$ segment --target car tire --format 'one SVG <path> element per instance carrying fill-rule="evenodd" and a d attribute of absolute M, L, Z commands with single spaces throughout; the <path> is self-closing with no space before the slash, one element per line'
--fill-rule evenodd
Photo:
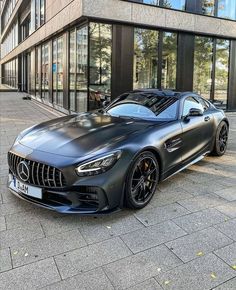
<path fill-rule="evenodd" d="M 222 121 L 219 125 L 216 131 L 215 139 L 214 148 L 212 152 L 212 155 L 216 156 L 220 156 L 224 155 L 227 149 L 228 137 L 229 128 L 228 124 L 224 121 Z"/>
<path fill-rule="evenodd" d="M 125 194 L 126 202 L 127 207 L 135 209 L 140 209 L 144 207 L 149 203 L 153 196 L 156 190 L 159 178 L 159 165 L 157 160 L 155 156 L 152 152 L 146 151 L 141 153 L 135 158 L 130 167 L 128 173 L 126 181 L 126 190 Z"/>

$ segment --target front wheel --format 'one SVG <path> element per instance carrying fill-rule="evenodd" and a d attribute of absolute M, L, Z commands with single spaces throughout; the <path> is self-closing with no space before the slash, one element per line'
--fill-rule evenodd
<path fill-rule="evenodd" d="M 225 154 L 227 148 L 228 140 L 228 133 L 229 129 L 228 124 L 224 121 L 222 121 L 219 125 L 216 132 L 214 150 L 213 148 L 212 154 L 216 156 L 221 156 Z"/>
<path fill-rule="evenodd" d="M 126 184 L 126 203 L 128 207 L 135 209 L 140 209 L 144 207 L 148 204 L 155 193 L 159 178 L 159 166 L 157 160 L 155 156 L 152 152 L 147 151 L 138 155 L 132 164 L 127 177 Z"/>

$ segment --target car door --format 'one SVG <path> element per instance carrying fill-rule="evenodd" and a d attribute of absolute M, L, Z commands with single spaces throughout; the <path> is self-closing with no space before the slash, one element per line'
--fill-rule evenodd
<path fill-rule="evenodd" d="M 193 160 L 202 154 L 206 153 L 210 146 L 213 127 L 213 117 L 209 112 L 207 107 L 204 107 L 203 103 L 199 97 L 195 95 L 192 95 L 187 97 L 183 100 L 182 107 L 181 126 L 182 124 L 182 138 L 183 142 L 182 151 L 182 162 L 189 162 Z M 201 109 L 203 114 L 200 116 L 191 116 L 187 117 L 187 116 L 191 108 L 196 109 Z"/>

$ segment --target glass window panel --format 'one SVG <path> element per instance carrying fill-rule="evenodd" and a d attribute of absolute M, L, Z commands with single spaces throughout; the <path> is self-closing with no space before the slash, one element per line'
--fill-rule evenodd
<path fill-rule="evenodd" d="M 42 98 L 47 99 L 45 100 L 49 101 L 49 44 L 46 44 L 42 46 L 42 67 L 41 71 L 42 83 Z"/>
<path fill-rule="evenodd" d="M 76 107 L 75 100 L 75 88 L 76 70 L 76 32 L 75 30 L 70 32 L 70 47 L 69 66 L 69 80 L 70 98 L 70 109 L 74 111 L 75 111 Z"/>
<path fill-rule="evenodd" d="M 45 0 L 41 0 L 40 5 L 40 25 L 43 25 L 45 21 Z"/>
<path fill-rule="evenodd" d="M 63 106 L 63 38 L 61 37 L 57 39 L 57 103 L 59 106 Z"/>
<path fill-rule="evenodd" d="M 224 108 L 225 109 L 226 109 L 227 103 L 228 83 L 229 63 L 229 41 L 227 40 L 221 39 L 217 39 L 216 44 L 216 54 L 215 75 L 215 84 L 214 101 Z"/>
<path fill-rule="evenodd" d="M 137 2 L 141 2 L 147 4 L 153 5 L 157 6 L 160 5 L 160 0 L 144 0 L 142 1 L 135 1 Z"/>
<path fill-rule="evenodd" d="M 53 43 L 53 65 L 52 69 L 53 81 L 53 102 L 56 103 L 57 103 L 57 40 L 54 40 Z"/>
<path fill-rule="evenodd" d="M 77 106 L 76 110 L 79 112 L 82 112 L 87 110 L 87 91 L 88 93 L 87 87 L 87 83 L 88 69 L 87 70 L 88 62 L 88 28 L 87 26 L 77 30 L 77 34 L 76 51 L 77 55 L 76 56 L 77 60 L 76 79 L 76 88 L 77 102 Z"/>
<path fill-rule="evenodd" d="M 231 19 L 236 19 L 236 1 L 232 0 L 218 0 L 218 4 L 217 15 L 219 17 Z"/>
<path fill-rule="evenodd" d="M 112 42 L 112 27 L 111 25 L 95 23 L 91 23 L 90 26 L 90 76 L 89 93 L 89 97 L 90 109 L 94 109 L 98 108 L 102 106 L 102 102 L 107 99 L 110 100 L 111 86 L 111 64 Z"/>
<path fill-rule="evenodd" d="M 214 16 L 215 4 L 215 0 L 203 0 L 202 3 L 202 8 L 203 14 L 207 15 Z"/>
<path fill-rule="evenodd" d="M 157 74 L 158 52 L 158 31 L 143 29 L 135 28 L 134 45 L 134 74 L 133 87 L 134 89 L 141 88 L 153 88 L 157 87 Z"/>
<path fill-rule="evenodd" d="M 39 73 L 40 69 L 39 70 L 40 62 L 40 49 L 38 46 L 36 49 L 36 53 L 35 57 L 36 61 L 35 68 L 35 77 L 36 89 L 35 87 L 36 91 L 36 97 L 40 97 L 39 87 L 40 85 L 40 77 Z"/>
<path fill-rule="evenodd" d="M 181 10 L 185 10 L 186 2 L 186 0 L 163 0 L 163 6 L 165 7 Z"/>
<path fill-rule="evenodd" d="M 164 32 L 163 35 L 163 40 L 162 61 L 162 87 L 165 89 L 175 89 L 176 87 L 176 76 L 177 56 L 177 34 L 175 33 Z"/>
<path fill-rule="evenodd" d="M 197 36 L 195 38 L 194 67 L 194 83 L 193 87 L 196 92 L 208 99 L 210 98 L 210 95 L 212 83 L 212 69 L 213 63 L 212 65 L 213 45 L 213 40 L 212 38 Z"/>
<path fill-rule="evenodd" d="M 35 0 L 35 23 L 36 29 L 40 27 L 40 0 Z"/>

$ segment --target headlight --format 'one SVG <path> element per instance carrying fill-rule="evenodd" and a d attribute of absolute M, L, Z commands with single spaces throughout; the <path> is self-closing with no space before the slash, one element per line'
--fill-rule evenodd
<path fill-rule="evenodd" d="M 76 168 L 76 171 L 79 176 L 90 176 L 100 174 L 107 171 L 108 170 L 112 167 L 113 167 L 116 162 L 117 162 L 121 155 L 121 151 L 117 151 L 96 159 L 82 164 Z"/>

